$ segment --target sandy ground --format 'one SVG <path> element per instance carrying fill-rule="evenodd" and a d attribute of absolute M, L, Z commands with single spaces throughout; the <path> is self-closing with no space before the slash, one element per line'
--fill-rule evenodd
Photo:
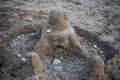
<path fill-rule="evenodd" d="M 35 32 L 39 30 L 47 24 L 48 15 L 50 10 L 55 9 L 55 8 L 64 10 L 67 14 L 69 18 L 70 22 L 73 27 L 77 27 L 81 29 L 79 30 L 78 31 L 78 35 L 80 32 L 80 37 L 84 39 L 80 40 L 82 45 L 86 47 L 89 51 L 90 53 L 99 54 L 102 58 L 104 64 L 105 55 L 103 54 L 105 53 L 109 53 L 109 51 L 103 50 L 107 47 L 102 47 L 107 45 L 104 43 L 109 43 L 111 50 L 113 47 L 120 50 L 120 5 L 115 2 L 113 2 L 107 3 L 101 0 L 59 0 L 61 1 L 55 0 L 20 0 L 10 0 L 8 1 L 1 1 L 0 6 L 0 15 L 1 19 L 0 20 L 0 24 L 2 25 L 0 31 L 0 44 L 3 46 L 8 46 L 7 48 L 11 49 L 14 53 L 18 55 L 19 54 L 23 55 L 28 52 L 33 50 L 33 49 L 38 39 L 34 38 Z M 64 57 L 58 59 L 62 62 L 58 65 L 55 65 L 50 62 L 53 61 L 49 58 L 47 58 L 43 61 L 45 68 L 46 72 L 48 72 L 49 76 L 50 79 L 54 78 L 56 80 L 64 79 L 73 80 L 78 80 L 80 75 L 81 74 L 79 72 L 83 69 L 85 64 L 87 63 L 82 60 L 77 60 L 79 59 L 74 60 L 73 58 L 69 61 L 65 60 Z M 89 33 L 85 38 L 84 35 L 88 33 Z M 100 39 L 98 40 L 100 41 L 95 41 L 96 38 Z M 93 37 L 91 36 L 95 35 L 98 37 Z M 86 38 L 86 37 L 90 37 L 88 38 L 90 39 Z M 55 76 L 60 75 L 57 77 Z M 65 64 L 70 64 L 68 65 Z"/>

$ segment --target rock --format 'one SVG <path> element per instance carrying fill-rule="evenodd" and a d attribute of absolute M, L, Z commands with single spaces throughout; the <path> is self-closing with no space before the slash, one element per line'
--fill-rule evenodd
<path fill-rule="evenodd" d="M 46 32 L 49 33 L 51 32 L 51 29 L 47 29 Z"/>
<path fill-rule="evenodd" d="M 97 46 L 95 45 L 92 46 L 96 49 L 97 49 Z"/>
<path fill-rule="evenodd" d="M 25 63 L 26 61 L 27 60 L 23 57 L 22 56 L 21 61 Z"/>
<path fill-rule="evenodd" d="M 100 53 L 103 53 L 103 51 L 100 51 Z"/>
<path fill-rule="evenodd" d="M 22 57 L 20 58 L 21 64 L 25 64 L 26 62 L 26 58 Z"/>
<path fill-rule="evenodd" d="M 61 57 L 59 58 L 62 60 L 65 58 Z"/>
<path fill-rule="evenodd" d="M 54 66 L 54 70 L 57 71 L 63 71 L 63 67 L 59 66 Z"/>
<path fill-rule="evenodd" d="M 53 62 L 54 65 L 57 65 L 61 63 L 61 60 L 59 59 L 54 59 Z"/>
<path fill-rule="evenodd" d="M 17 56 L 20 57 L 21 57 L 21 54 L 18 53 Z"/>
<path fill-rule="evenodd" d="M 78 71 L 80 72 L 81 71 L 84 69 L 84 66 L 79 66 L 77 70 Z"/>

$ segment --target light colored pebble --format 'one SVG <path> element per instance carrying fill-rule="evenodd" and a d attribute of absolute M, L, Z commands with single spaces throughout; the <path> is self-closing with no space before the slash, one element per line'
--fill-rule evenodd
<path fill-rule="evenodd" d="M 97 48 L 97 46 L 95 45 L 92 46 L 95 48 Z"/>
<path fill-rule="evenodd" d="M 96 49 L 99 51 L 100 49 L 101 48 Z"/>
<path fill-rule="evenodd" d="M 19 36 L 17 36 L 17 38 L 22 38 Z"/>
<path fill-rule="evenodd" d="M 59 59 L 54 59 L 53 62 L 54 65 L 57 65 L 61 63 L 61 60 Z"/>
<path fill-rule="evenodd" d="M 46 32 L 49 33 L 53 30 L 50 29 L 47 29 Z"/>
<path fill-rule="evenodd" d="M 23 62 L 26 62 L 26 59 L 25 58 L 21 58 L 22 63 Z"/>
<path fill-rule="evenodd" d="M 17 54 L 18 57 L 21 57 L 21 54 Z"/>
<path fill-rule="evenodd" d="M 103 62 L 104 61 L 107 59 L 103 58 Z"/>
<path fill-rule="evenodd" d="M 100 51 L 100 53 L 103 53 L 103 51 Z"/>
<path fill-rule="evenodd" d="M 63 67 L 59 66 L 54 66 L 54 70 L 57 71 L 63 71 Z"/>
<path fill-rule="evenodd" d="M 32 33 L 33 37 L 35 34 L 36 33 Z"/>
<path fill-rule="evenodd" d="M 63 57 L 60 57 L 61 60 L 63 60 Z"/>

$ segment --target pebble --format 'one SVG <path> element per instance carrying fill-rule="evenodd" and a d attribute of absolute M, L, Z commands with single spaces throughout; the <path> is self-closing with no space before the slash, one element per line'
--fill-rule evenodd
<path fill-rule="evenodd" d="M 32 33 L 33 37 L 36 33 Z"/>
<path fill-rule="evenodd" d="M 59 59 L 54 59 L 53 62 L 54 65 L 57 65 L 61 63 L 61 60 Z"/>
<path fill-rule="evenodd" d="M 100 51 L 100 53 L 103 53 L 103 51 Z"/>
<path fill-rule="evenodd" d="M 95 48 L 97 48 L 97 46 L 95 45 L 92 46 Z"/>
<path fill-rule="evenodd" d="M 21 54 L 17 54 L 18 57 L 21 57 Z"/>
<path fill-rule="evenodd" d="M 59 66 L 54 66 L 54 70 L 57 71 L 63 71 L 63 67 Z"/>
<path fill-rule="evenodd" d="M 102 61 L 103 64 L 106 62 Z"/>
<path fill-rule="evenodd" d="M 18 39 L 22 37 L 18 36 L 17 36 Z"/>
<path fill-rule="evenodd" d="M 72 70 L 70 69 L 66 70 L 69 72 Z"/>
<path fill-rule="evenodd" d="M 46 32 L 49 33 L 53 30 L 50 29 L 47 29 Z"/>
<path fill-rule="evenodd" d="M 21 34 L 21 36 L 24 36 L 24 34 Z"/>
<path fill-rule="evenodd" d="M 84 68 L 85 67 L 81 66 L 78 68 L 78 71 L 82 71 Z"/>
<path fill-rule="evenodd" d="M 103 58 L 103 62 L 104 61 L 107 59 Z"/>
<path fill-rule="evenodd" d="M 100 49 L 101 48 L 96 49 L 99 51 Z"/>
<path fill-rule="evenodd" d="M 63 60 L 63 57 L 60 57 L 61 60 Z"/>
<path fill-rule="evenodd" d="M 26 53 L 26 55 L 33 56 L 33 55 L 37 55 L 38 54 L 33 51 L 29 51 L 31 52 Z"/>
<path fill-rule="evenodd" d="M 83 68 L 79 68 L 78 71 L 81 71 L 82 69 Z"/>
<path fill-rule="evenodd" d="M 105 55 L 101 55 L 104 57 L 105 57 Z"/>
<path fill-rule="evenodd" d="M 25 58 L 21 58 L 22 63 L 23 62 L 26 62 L 26 59 Z"/>

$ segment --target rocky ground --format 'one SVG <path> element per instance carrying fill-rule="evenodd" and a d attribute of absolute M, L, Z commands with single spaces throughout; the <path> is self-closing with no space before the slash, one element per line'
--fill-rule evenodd
<path fill-rule="evenodd" d="M 73 55 L 69 55 L 66 57 L 61 55 L 58 57 L 47 57 L 39 59 L 41 60 L 43 64 L 43 68 L 44 72 L 49 76 L 47 77 L 46 75 L 47 80 L 120 80 L 120 62 L 119 58 L 120 52 L 120 1 L 118 0 L 60 0 L 60 2 L 56 0 L 20 0 L 0 0 L 0 55 L 0 80 L 23 80 L 26 75 L 24 70 L 26 70 L 26 64 L 28 68 L 28 65 L 24 62 L 26 62 L 26 53 L 33 51 L 33 50 L 41 36 L 42 32 L 41 33 L 42 28 L 46 26 L 47 25 L 48 17 L 50 11 L 56 8 L 62 10 L 64 10 L 69 18 L 71 26 L 74 28 L 79 38 L 80 43 L 87 49 L 90 55 L 95 55 L 88 59 L 89 60 L 84 60 L 77 56 Z M 38 79 L 36 78 L 35 80 L 46 80 L 42 78 Z M 24 79 L 27 80 L 32 80 L 34 79 Z M 32 76 L 34 75 L 31 72 Z M 26 73 L 30 73 L 29 71 Z"/>

